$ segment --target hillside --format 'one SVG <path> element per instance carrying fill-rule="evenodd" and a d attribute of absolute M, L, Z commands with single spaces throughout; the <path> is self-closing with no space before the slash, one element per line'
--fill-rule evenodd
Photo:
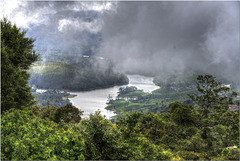
<path fill-rule="evenodd" d="M 87 90 L 91 90 L 99 88 L 104 88 L 116 85 L 128 84 L 128 79 L 125 75 L 118 73 L 114 73 L 113 71 L 105 70 L 97 70 L 84 68 L 66 63 L 62 62 L 39 62 L 34 64 L 29 71 L 31 75 L 29 83 L 36 86 L 36 88 L 47 89 L 57 89 L 81 91 Z"/>

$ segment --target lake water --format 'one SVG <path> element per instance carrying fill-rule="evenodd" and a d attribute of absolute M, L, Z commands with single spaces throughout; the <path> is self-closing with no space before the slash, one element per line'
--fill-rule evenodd
<path fill-rule="evenodd" d="M 87 117 L 91 113 L 93 113 L 99 109 L 101 112 L 101 114 L 107 118 L 111 118 L 110 117 L 115 115 L 113 112 L 105 109 L 107 101 L 110 95 L 112 98 L 116 98 L 117 95 L 120 87 L 132 86 L 136 86 L 138 89 L 142 89 L 145 92 L 150 92 L 154 90 L 159 88 L 159 86 L 156 86 L 153 82 L 153 77 L 148 77 L 140 75 L 128 75 L 129 80 L 129 84 L 127 85 L 110 87 L 110 88 L 91 90 L 93 91 L 73 92 L 69 92 L 72 94 L 78 95 L 77 96 L 73 98 L 69 98 L 73 105 L 80 109 L 84 111 L 83 116 L 83 117 Z"/>

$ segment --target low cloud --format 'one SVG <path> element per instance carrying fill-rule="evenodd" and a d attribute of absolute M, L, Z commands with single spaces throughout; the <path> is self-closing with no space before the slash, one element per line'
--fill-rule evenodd
<path fill-rule="evenodd" d="M 190 71 L 201 71 L 207 73 L 218 74 L 230 78 L 235 81 L 239 81 L 240 56 L 239 55 L 239 2 L 165 2 L 161 1 L 157 2 L 88 2 L 70 1 L 66 2 L 54 1 L 50 2 L 40 1 L 9 1 L 3 0 L 0 5 L 4 8 L 0 13 L 8 17 L 19 26 L 28 29 L 27 35 L 36 39 L 35 45 L 40 49 L 44 48 L 44 52 L 51 55 L 56 48 L 63 53 L 77 54 L 81 55 L 90 50 L 96 52 L 101 56 L 106 57 L 113 61 L 117 70 L 130 73 L 156 74 L 163 73 L 167 74 L 182 73 Z"/>
<path fill-rule="evenodd" d="M 104 14 L 102 32 L 104 42 L 101 46 L 100 54 L 113 60 L 119 70 L 127 72 L 139 72 L 147 74 L 151 73 L 154 74 L 165 73 L 170 74 L 177 73 L 181 73 L 189 71 L 201 71 L 207 73 L 214 73 L 239 80 L 238 76 L 239 68 L 239 2 L 119 2 L 115 10 Z"/>

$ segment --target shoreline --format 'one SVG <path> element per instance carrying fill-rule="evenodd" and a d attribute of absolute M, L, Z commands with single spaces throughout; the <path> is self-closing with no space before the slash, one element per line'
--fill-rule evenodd
<path fill-rule="evenodd" d="M 116 84 L 102 87 L 95 88 L 85 89 L 79 90 L 65 89 L 49 89 L 41 88 L 37 88 L 35 89 L 48 90 L 55 90 L 59 91 L 72 92 L 84 92 L 96 90 L 101 89 L 105 89 L 110 88 L 116 86 L 128 85 L 130 83 L 124 84 L 126 83 L 122 84 L 124 83 L 118 83 L 120 84 Z"/>

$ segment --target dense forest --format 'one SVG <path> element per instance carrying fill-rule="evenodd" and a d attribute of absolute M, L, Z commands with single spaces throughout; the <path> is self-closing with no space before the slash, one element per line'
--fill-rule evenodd
<path fill-rule="evenodd" d="M 213 76 L 209 75 L 198 75 L 195 79 L 195 85 L 189 84 L 162 84 L 162 88 L 157 90 L 152 93 L 145 93 L 133 87 L 120 88 L 118 99 L 114 100 L 109 100 L 109 104 L 107 108 L 116 111 L 117 117 L 112 121 L 105 119 L 98 110 L 87 118 L 82 118 L 83 111 L 69 104 L 59 108 L 53 106 L 37 107 L 29 87 L 28 82 L 30 75 L 28 71 L 33 63 L 37 61 L 39 56 L 33 50 L 33 39 L 25 37 L 26 31 L 23 30 L 12 24 L 6 18 L 1 21 L 1 60 L 2 62 L 1 69 L 1 160 L 239 160 L 239 111 L 238 100 L 236 99 L 237 93 L 225 86 Z M 68 70 L 69 64 L 63 64 Z M 60 71 L 65 69 L 58 68 Z M 233 106 L 238 108 L 231 109 Z M 57 62 L 57 69 L 59 65 Z"/>

